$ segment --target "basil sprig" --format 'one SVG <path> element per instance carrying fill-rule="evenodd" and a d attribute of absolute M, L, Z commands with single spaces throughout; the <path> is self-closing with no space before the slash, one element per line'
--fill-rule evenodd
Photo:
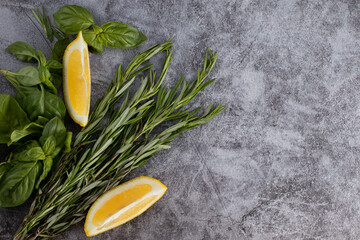
<path fill-rule="evenodd" d="M 23 203 L 28 199 L 34 188 L 38 188 L 40 184 L 47 176 L 50 172 L 55 158 L 61 157 L 60 151 L 67 152 L 70 144 L 71 134 L 66 133 L 66 129 L 62 121 L 59 118 L 55 117 L 47 122 L 43 129 L 39 140 L 31 140 L 16 148 L 10 155 L 7 161 L 0 164 L 0 207 L 11 207 L 19 205 Z M 2 102 L 0 106 L 11 105 L 15 105 L 15 100 L 7 95 L 0 95 L 0 98 L 7 99 L 6 103 Z M 8 111 L 7 115 L 15 115 Z"/>
<path fill-rule="evenodd" d="M 129 25 L 119 22 L 112 21 L 99 26 L 94 22 L 93 17 L 89 11 L 82 7 L 75 5 L 68 5 L 60 8 L 53 16 L 56 23 L 60 30 L 68 34 L 76 34 L 80 31 L 83 31 L 83 35 L 86 42 L 97 52 L 103 52 L 103 46 L 118 48 L 131 48 L 136 47 L 148 39 L 147 37 L 137 29 Z"/>

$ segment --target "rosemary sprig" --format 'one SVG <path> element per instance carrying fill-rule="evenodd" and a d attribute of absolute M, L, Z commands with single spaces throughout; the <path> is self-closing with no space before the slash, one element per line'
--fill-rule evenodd
<path fill-rule="evenodd" d="M 51 42 L 53 42 L 53 38 L 54 36 L 59 40 L 67 37 L 65 33 L 55 26 L 51 24 L 49 17 L 47 16 L 46 15 L 44 6 L 42 6 L 42 13 L 38 10 L 40 9 L 33 10 L 35 9 L 31 9 L 33 15 L 40 25 L 41 25 L 45 32 L 46 36 L 49 40 Z"/>
<path fill-rule="evenodd" d="M 208 122 L 225 108 L 221 105 L 212 110 L 210 105 L 201 116 L 195 116 L 202 108 L 191 110 L 185 107 L 199 92 L 215 80 L 204 81 L 216 62 L 217 56 L 212 51 L 207 51 L 202 71 L 198 71 L 197 79 L 189 83 L 182 77 L 173 88 L 168 90 L 162 85 L 170 64 L 172 56 L 172 43 L 168 41 L 163 44 L 155 46 L 136 56 L 124 72 L 120 65 L 114 82 L 110 84 L 106 94 L 95 106 L 88 125 L 77 136 L 72 150 L 64 156 L 57 170 L 35 199 L 21 227 L 16 234 L 15 239 L 27 239 L 48 238 L 56 236 L 73 224 L 83 220 L 90 205 L 105 191 L 120 183 L 126 175 L 143 164 L 157 152 L 170 147 L 171 140 L 184 131 Z M 156 54 L 163 51 L 167 52 L 160 76 L 156 80 L 156 73 L 151 69 L 151 65 L 141 66 Z M 148 75 L 143 77 L 141 85 L 130 99 L 128 89 L 135 77 L 149 69 Z M 153 132 L 154 128 L 165 122 L 172 125 L 158 134 Z M 102 121 L 107 114 L 111 115 L 105 125 Z M 122 97 L 126 97 L 116 109 L 115 105 Z"/>

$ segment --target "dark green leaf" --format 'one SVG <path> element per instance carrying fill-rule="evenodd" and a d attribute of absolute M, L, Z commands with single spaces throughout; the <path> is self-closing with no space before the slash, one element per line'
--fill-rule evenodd
<path fill-rule="evenodd" d="M 42 147 L 45 154 L 47 155 L 51 155 L 55 149 L 56 147 L 56 140 L 54 136 L 48 136 L 45 141 Z"/>
<path fill-rule="evenodd" d="M 35 50 L 31 46 L 24 42 L 19 41 L 10 45 L 6 48 L 9 52 L 16 56 L 19 60 L 27 62 L 36 62 L 37 58 L 37 54 Z"/>
<path fill-rule="evenodd" d="M 62 148 L 63 148 L 63 145 L 59 145 L 61 146 L 57 146 L 54 150 L 49 156 L 53 158 L 54 158 L 60 153 Z"/>
<path fill-rule="evenodd" d="M 38 180 L 36 184 L 35 188 L 38 189 L 41 182 L 42 181 L 43 181 L 51 170 L 52 164 L 53 166 L 53 161 L 52 157 L 48 157 L 50 156 L 46 157 L 44 161 L 43 162 L 43 171 Z"/>
<path fill-rule="evenodd" d="M 42 66 L 46 65 L 46 58 L 44 54 L 38 49 L 37 48 L 37 53 L 38 51 L 40 65 L 44 65 Z"/>
<path fill-rule="evenodd" d="M 22 68 L 17 72 L 15 74 L 16 78 L 21 85 L 26 86 L 34 86 L 41 83 L 41 82 L 39 78 L 39 73 L 37 69 L 31 66 L 26 66 Z"/>
<path fill-rule="evenodd" d="M 33 135 L 36 134 L 40 136 L 42 132 L 43 128 L 43 126 L 34 122 L 32 122 L 28 124 L 22 129 L 17 129 L 12 132 L 10 138 L 10 142 L 7 144 L 9 145 L 16 142 L 25 137 L 29 135 Z"/>
<path fill-rule="evenodd" d="M 49 93 L 50 92 L 45 92 L 45 111 L 43 116 L 49 119 L 52 119 L 53 117 L 57 117 L 61 119 L 62 120 L 64 119 L 66 112 L 66 108 L 64 102 L 56 95 Z"/>
<path fill-rule="evenodd" d="M 35 161 L 33 162 L 20 162 L 14 165 L 9 171 L 5 173 L 1 179 L 0 184 L 0 207 L 12 207 L 20 205 L 26 201 L 30 196 L 34 188 L 35 183 L 42 170 L 42 165 L 40 161 Z"/>
<path fill-rule="evenodd" d="M 63 32 L 70 34 L 76 34 L 81 30 L 87 29 L 88 28 L 94 23 L 92 15 L 85 8 L 75 5 L 68 5 L 61 7 L 53 16 L 56 23 Z"/>
<path fill-rule="evenodd" d="M 56 89 L 59 89 L 61 87 L 62 81 L 62 76 L 56 73 L 51 73 L 50 81 L 51 81 Z"/>
<path fill-rule="evenodd" d="M 12 166 L 13 165 L 9 163 L 11 162 L 3 162 L 1 163 L 0 164 L 0 181 L 1 179 L 1 178 L 5 173 L 9 171 Z"/>
<path fill-rule="evenodd" d="M 51 75 L 48 69 L 45 67 L 41 65 L 40 67 L 39 65 L 39 77 L 41 81 L 47 89 L 51 91 L 52 93 L 57 94 L 57 90 L 51 81 L 50 82 Z"/>
<path fill-rule="evenodd" d="M 72 136 L 72 132 L 67 132 L 66 138 L 64 144 L 64 153 L 68 153 L 71 149 Z"/>
<path fill-rule="evenodd" d="M 27 162 L 33 161 L 44 160 L 46 156 L 44 152 L 40 146 L 38 141 L 34 140 L 32 140 L 20 146 L 13 151 L 12 155 L 12 159 L 16 161 Z"/>
<path fill-rule="evenodd" d="M 62 64 L 56 60 L 48 60 L 46 63 L 46 67 L 48 68 L 57 69 L 62 69 Z"/>
<path fill-rule="evenodd" d="M 56 144 L 57 147 L 60 146 L 62 147 L 65 141 L 66 137 L 66 129 L 63 122 L 57 117 L 55 117 L 49 121 L 45 126 L 41 137 L 40 140 L 41 145 L 44 146 L 44 145 L 46 141 L 49 137 L 54 137 Z"/>
<path fill-rule="evenodd" d="M 64 119 L 66 113 L 66 109 L 64 104 L 62 100 L 57 96 L 42 89 L 41 90 L 36 87 L 27 87 L 19 86 L 17 93 L 15 98 L 20 104 L 28 115 L 31 121 L 36 121 L 38 118 L 40 116 L 47 119 L 51 119 L 54 117 L 59 117 L 60 119 Z"/>
<path fill-rule="evenodd" d="M 42 125 L 42 126 L 46 125 L 46 123 L 50 120 L 46 118 L 41 116 L 38 116 L 37 121 L 36 119 L 36 123 Z"/>
<path fill-rule="evenodd" d="M 103 51 L 103 45 L 102 40 L 99 35 L 98 35 L 93 31 L 95 30 L 87 29 L 83 31 L 83 35 L 84 39 L 90 47 L 94 49 L 94 52 L 99 53 Z"/>
<path fill-rule="evenodd" d="M 147 38 L 145 35 L 135 28 L 126 24 L 118 22 L 109 22 L 107 23 L 102 25 L 101 27 L 103 31 L 100 35 L 103 40 L 105 46 L 120 48 L 132 48 L 137 46 L 147 40 Z"/>
<path fill-rule="evenodd" d="M 28 114 L 29 118 L 31 121 L 35 121 L 39 116 L 44 116 L 48 118 L 52 118 L 53 116 L 49 117 L 45 116 L 45 92 L 43 89 L 41 90 L 36 87 L 28 87 L 20 86 L 17 88 L 17 92 L 15 97 L 16 99 L 23 108 L 26 113 Z"/>
<path fill-rule="evenodd" d="M 56 60 L 61 63 L 62 63 L 63 59 L 63 57 L 66 47 L 69 45 L 70 41 L 68 38 L 64 38 L 64 39 L 59 40 L 55 43 L 51 53 L 51 58 L 49 59 Z"/>
<path fill-rule="evenodd" d="M 26 125 L 30 123 L 29 119 L 28 119 L 26 114 L 15 99 L 9 95 L 0 94 L 0 143 L 6 143 L 10 141 L 10 137 L 12 132 L 17 129 L 23 129 Z"/>

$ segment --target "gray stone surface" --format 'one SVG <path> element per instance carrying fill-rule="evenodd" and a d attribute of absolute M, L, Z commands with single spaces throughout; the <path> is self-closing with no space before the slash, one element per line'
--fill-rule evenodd
<path fill-rule="evenodd" d="M 208 124 L 182 134 L 172 143 L 172 149 L 157 154 L 148 164 L 134 172 L 129 178 L 145 175 L 159 179 L 169 188 L 163 198 L 141 216 L 122 226 L 93 238 L 106 239 L 264 239 L 360 239 L 360 117 L 360 1 L 287 1 L 235 1 L 149 1 L 84 0 L 80 1 L 46 1 L 45 7 L 50 14 L 66 3 L 76 3 L 89 9 L 93 14 L 96 22 L 103 23 L 110 20 L 121 21 L 137 27 L 150 38 L 139 48 L 130 50 L 106 49 L 102 54 L 90 56 L 93 82 L 93 100 L 102 95 L 107 84 L 114 76 L 116 64 L 128 63 L 135 53 L 172 37 L 174 44 L 174 58 L 166 84 L 171 85 L 183 74 L 189 79 L 193 78 L 202 61 L 206 47 L 216 50 L 220 57 L 212 75 L 218 80 L 196 98 L 193 105 L 204 105 L 211 101 L 228 105 L 226 111 Z M 21 1 L 5 0 L 0 3 L 0 68 L 16 70 L 23 65 L 4 50 L 13 41 L 25 41 L 49 55 L 51 49 L 38 25 L 31 16 L 30 8 L 41 6 L 44 1 Z M 28 203 L 18 208 L 0 209 L 0 239 L 11 239 L 28 207 Z M 82 223 L 73 227 L 58 239 L 86 239 Z M 13 88 L 0 76 L 0 92 L 13 94 Z M 0 151 L 4 154 L 3 145 Z"/>

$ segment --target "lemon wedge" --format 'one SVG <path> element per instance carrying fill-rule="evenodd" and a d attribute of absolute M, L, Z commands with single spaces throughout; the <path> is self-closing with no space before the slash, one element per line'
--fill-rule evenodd
<path fill-rule="evenodd" d="M 84 229 L 87 236 L 94 236 L 123 224 L 136 217 L 145 211 L 164 195 L 167 189 L 167 187 L 157 180 L 149 177 L 141 176 L 120 185 L 106 192 L 95 201 L 89 210 L 86 219 Z"/>
<path fill-rule="evenodd" d="M 90 106 L 91 83 L 89 59 L 88 46 L 83 37 L 81 30 L 76 39 L 69 44 L 66 49 L 64 53 L 63 62 L 63 89 L 65 104 L 67 108 L 69 114 L 74 121 L 84 128 L 88 122 L 88 118 Z"/>

